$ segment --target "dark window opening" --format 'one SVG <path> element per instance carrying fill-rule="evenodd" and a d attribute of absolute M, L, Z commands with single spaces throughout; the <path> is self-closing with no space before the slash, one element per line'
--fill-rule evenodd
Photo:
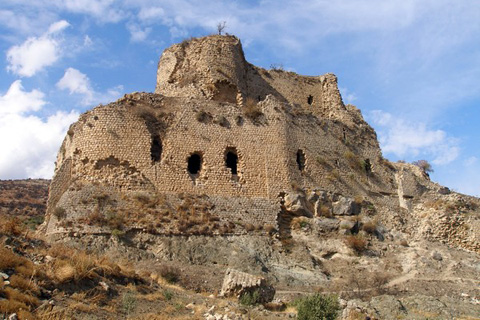
<path fill-rule="evenodd" d="M 154 136 L 152 140 L 151 151 L 151 157 L 152 161 L 156 162 L 160 161 L 162 150 L 162 146 L 160 138 L 158 136 Z"/>
<path fill-rule="evenodd" d="M 372 166 L 370 160 L 371 159 L 365 159 L 363 162 L 363 167 L 367 175 L 371 175 L 370 174 L 372 171 Z"/>
<path fill-rule="evenodd" d="M 296 160 L 298 167 L 299 170 L 302 171 L 305 169 L 305 155 L 303 151 L 304 150 L 299 149 L 297 152 Z"/>
<path fill-rule="evenodd" d="M 194 175 L 198 174 L 201 169 L 202 162 L 202 158 L 200 154 L 194 153 L 188 159 L 188 171 L 189 173 Z"/>
<path fill-rule="evenodd" d="M 311 105 L 312 105 L 313 101 L 313 96 L 311 95 L 309 95 L 307 99 L 308 104 Z"/>
<path fill-rule="evenodd" d="M 235 149 L 229 149 L 228 151 L 227 149 L 226 158 L 225 156 L 226 167 L 230 169 L 232 174 L 233 175 L 237 175 L 238 156 Z"/>

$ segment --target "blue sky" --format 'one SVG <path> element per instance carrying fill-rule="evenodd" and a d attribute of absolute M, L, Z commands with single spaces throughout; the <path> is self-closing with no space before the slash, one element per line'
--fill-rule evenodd
<path fill-rule="evenodd" d="M 55 157 L 68 126 L 77 119 L 79 114 L 98 104 L 113 101 L 129 92 L 154 90 L 158 59 L 165 48 L 192 36 L 202 36 L 215 33 L 218 22 L 226 21 L 226 31 L 241 38 L 248 62 L 266 68 L 279 63 L 286 69 L 307 75 L 319 75 L 329 72 L 337 74 L 344 101 L 356 105 L 377 132 L 385 158 L 392 160 L 428 160 L 434 168 L 432 179 L 457 191 L 480 196 L 480 136 L 478 126 L 480 115 L 480 1 L 462 0 L 339 0 L 335 1 L 315 0 L 290 1 L 280 0 L 251 1 L 139 0 L 1 0 L 0 9 L 0 179 L 35 177 L 51 178 Z"/>

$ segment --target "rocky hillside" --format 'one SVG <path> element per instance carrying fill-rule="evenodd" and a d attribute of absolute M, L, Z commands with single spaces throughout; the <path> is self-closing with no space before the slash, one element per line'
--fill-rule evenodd
<path fill-rule="evenodd" d="M 386 230 L 375 221 L 376 213 L 370 212 L 371 222 L 365 222 L 366 217 L 352 215 L 342 221 L 333 215 L 329 218 L 294 217 L 289 223 L 291 237 L 280 240 L 274 230 L 258 230 L 244 236 L 199 236 L 160 238 L 145 232 L 75 238 L 66 242 L 74 247 L 57 244 L 51 245 L 29 232 L 26 225 L 9 213 L 1 212 L 0 235 L 0 248 L 2 255 L 0 289 L 0 314 L 9 315 L 16 313 L 19 319 L 53 319 L 64 318 L 87 319 L 213 319 L 220 316 L 226 319 L 284 319 L 296 317 L 295 300 L 316 291 L 336 294 L 341 297 L 341 319 L 364 319 L 367 314 L 372 319 L 477 319 L 480 312 L 479 290 L 480 266 L 477 254 L 444 243 L 448 237 L 441 241 L 418 236 L 410 225 L 413 218 L 423 226 L 435 226 L 435 219 L 423 217 L 438 217 L 462 214 L 471 218 L 479 215 L 474 209 L 477 199 L 469 198 L 470 203 L 458 202 L 457 195 L 450 193 L 451 203 L 424 203 L 418 209 L 422 214 L 417 217 L 402 215 L 405 231 Z M 258 306 L 243 305 L 235 299 L 217 298 L 227 267 L 234 267 L 256 275 L 266 276 L 276 289 L 275 303 Z M 26 190 L 36 190 L 39 181 L 17 181 Z M 443 230 L 453 230 L 443 219 L 438 219 Z M 356 223 L 363 220 L 356 236 L 352 236 Z M 137 211 L 149 208 L 138 204 Z M 42 202 L 37 198 L 32 204 Z"/>
<path fill-rule="evenodd" d="M 50 180 L 46 180 L 42 179 L 38 180 L 32 179 L 26 180 L 0 180 L 0 212 L 3 216 L 16 217 L 34 229 L 39 224 L 43 222 L 45 214 Z"/>
<path fill-rule="evenodd" d="M 38 287 L 49 290 L 41 281 L 60 285 L 64 270 L 77 287 L 72 291 L 61 289 L 66 302 L 53 309 L 59 312 L 84 295 L 93 298 L 100 289 L 112 300 L 91 300 L 96 309 L 75 314 L 77 318 L 102 318 L 109 309 L 116 316 L 125 316 L 125 312 L 113 306 L 121 302 L 129 306 L 128 287 L 135 291 L 135 301 L 143 301 L 131 316 L 142 319 L 161 313 L 160 317 L 210 319 L 295 318 L 306 319 L 301 310 L 312 294 L 321 292 L 342 319 L 477 319 L 480 314 L 480 199 L 453 192 L 433 182 L 421 167 L 406 163 L 392 163 L 383 157 L 375 133 L 355 106 L 343 104 L 335 75 L 303 76 L 281 70 L 267 70 L 253 66 L 245 60 L 240 40 L 232 36 L 211 36 L 187 41 L 167 49 L 159 60 L 156 93 L 133 93 L 107 105 L 101 105 L 83 114 L 69 129 L 58 154 L 54 178 L 51 182 L 45 219 L 37 234 L 43 241 L 39 248 L 65 247 L 56 254 L 48 249 L 35 259 L 33 244 L 30 252 L 9 243 L 22 232 L 7 233 L 17 224 L 11 223 L 4 236 L 6 249 L 51 271 L 43 278 L 34 278 Z M 171 309 L 169 293 L 158 295 L 158 290 L 164 290 L 163 281 L 175 282 L 181 299 Z M 84 263 L 70 260 L 84 255 L 91 257 L 80 278 L 71 269 Z M 110 265 L 107 261 L 130 262 L 131 272 L 121 272 L 122 266 Z M 10 265 L 5 273 L 9 279 L 21 271 Z M 11 290 L 4 285 L 1 298 L 11 301 Z M 45 300 L 40 289 L 32 292 L 36 299 Z M 158 301 L 170 312 L 164 314 L 155 305 Z M 34 314 L 38 304 L 24 302 Z M 14 287 L 18 292 L 29 288 Z"/>

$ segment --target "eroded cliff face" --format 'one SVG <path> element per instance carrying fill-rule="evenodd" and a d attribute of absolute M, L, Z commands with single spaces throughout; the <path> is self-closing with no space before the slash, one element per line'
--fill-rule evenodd
<path fill-rule="evenodd" d="M 432 182 L 417 166 L 401 163 L 391 163 L 383 158 L 374 130 L 366 123 L 357 107 L 343 104 L 334 74 L 308 77 L 280 70 L 265 70 L 249 64 L 245 59 L 240 41 L 233 36 L 210 36 L 181 43 L 164 50 L 159 63 L 155 93 L 133 93 L 107 105 L 97 107 L 85 113 L 70 128 L 58 154 L 55 173 L 50 189 L 44 232 L 53 239 L 97 235 L 109 240 L 128 235 L 137 240 L 140 234 L 148 234 L 161 242 L 168 236 L 211 237 L 208 241 L 216 242 L 215 236 L 263 238 L 262 243 L 274 242 L 285 251 L 292 236 L 292 226 L 300 216 L 312 220 L 308 223 L 327 224 L 325 235 L 320 231 L 316 238 L 343 237 L 347 234 L 360 234 L 373 241 L 383 241 L 399 232 L 413 239 L 439 240 L 470 250 L 479 252 L 477 200 L 454 193 Z M 154 244 L 149 250 L 156 251 Z"/>

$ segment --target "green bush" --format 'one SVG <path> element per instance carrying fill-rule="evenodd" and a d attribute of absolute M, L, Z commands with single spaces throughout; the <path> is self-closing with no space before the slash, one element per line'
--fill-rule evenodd
<path fill-rule="evenodd" d="M 338 297 L 335 295 L 323 295 L 319 293 L 314 294 L 314 295 L 307 297 L 301 299 L 296 303 L 298 312 L 297 319 L 300 320 L 315 320 L 319 319 L 324 320 L 335 320 L 340 310 L 340 306 L 338 302 Z"/>
<path fill-rule="evenodd" d="M 239 300 L 240 304 L 248 306 L 251 306 L 259 304 L 260 300 L 260 295 L 258 290 L 254 290 L 256 291 L 247 291 L 243 292 L 239 298 Z"/>

